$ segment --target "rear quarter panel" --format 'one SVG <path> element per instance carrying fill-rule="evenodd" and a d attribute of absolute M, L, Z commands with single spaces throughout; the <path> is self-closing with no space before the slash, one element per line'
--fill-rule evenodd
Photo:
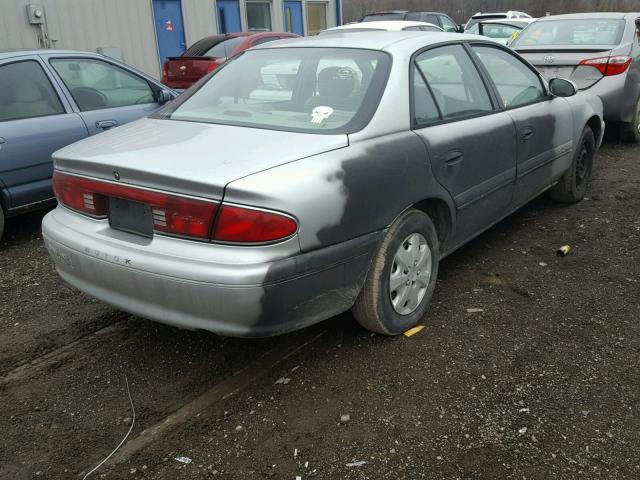
<path fill-rule="evenodd" d="M 450 199 L 444 190 L 431 176 L 424 145 L 412 131 L 406 131 L 364 141 L 345 148 L 314 156 L 264 171 L 230 183 L 225 192 L 225 201 L 264 207 L 286 212 L 296 217 L 299 224 L 299 236 L 301 251 L 308 251 L 346 241 L 368 233 L 386 229 L 402 211 L 427 197 L 441 198 L 451 207 Z"/>

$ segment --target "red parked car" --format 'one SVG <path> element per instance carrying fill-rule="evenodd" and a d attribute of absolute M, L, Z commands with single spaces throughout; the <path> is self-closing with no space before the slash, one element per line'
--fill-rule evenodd
<path fill-rule="evenodd" d="M 194 44 L 179 57 L 170 57 L 165 61 L 162 71 L 162 83 L 173 89 L 184 89 L 188 88 L 205 75 L 215 69 L 232 56 L 253 46 L 271 41 L 300 36 L 292 33 L 282 32 L 262 32 L 258 33 L 246 32 L 236 32 L 205 37 Z"/>

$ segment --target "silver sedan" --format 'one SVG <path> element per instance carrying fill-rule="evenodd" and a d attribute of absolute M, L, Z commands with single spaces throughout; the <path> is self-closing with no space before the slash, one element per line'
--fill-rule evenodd
<path fill-rule="evenodd" d="M 61 276 L 71 285 L 118 308 L 160 322 L 232 336 L 269 336 L 301 328 L 350 309 L 364 328 L 395 336 L 418 323 L 427 313 L 441 259 L 547 189 L 561 202 L 577 202 L 584 196 L 603 133 L 602 104 L 598 98 L 577 92 L 573 83 L 558 78 L 548 84 L 535 69 L 510 50 L 482 37 L 444 33 L 374 32 L 289 40 L 251 49 L 226 64 L 155 115 L 60 150 L 55 155 L 54 187 L 60 205 L 43 219 L 43 238 Z"/>

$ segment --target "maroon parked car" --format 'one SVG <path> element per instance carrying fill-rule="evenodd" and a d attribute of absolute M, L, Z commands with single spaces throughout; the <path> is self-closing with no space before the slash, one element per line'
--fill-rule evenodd
<path fill-rule="evenodd" d="M 188 88 L 205 75 L 215 69 L 232 56 L 253 46 L 268 42 L 285 38 L 298 37 L 296 34 L 284 32 L 262 32 L 258 33 L 246 32 L 236 32 L 205 37 L 194 44 L 179 57 L 170 57 L 165 61 L 162 71 L 162 83 L 173 89 L 184 89 Z"/>

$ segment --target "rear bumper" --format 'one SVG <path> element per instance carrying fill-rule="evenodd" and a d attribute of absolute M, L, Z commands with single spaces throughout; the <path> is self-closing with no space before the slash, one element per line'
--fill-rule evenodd
<path fill-rule="evenodd" d="M 640 86 L 628 78 L 628 74 L 623 74 L 609 77 L 604 77 L 593 86 L 583 90 L 584 91 L 597 96 L 602 99 L 604 109 L 603 113 L 605 121 L 624 122 L 631 122 L 633 117 L 640 92 Z"/>
<path fill-rule="evenodd" d="M 352 306 L 364 281 L 372 255 L 382 232 L 374 233 L 316 251 L 264 262 L 256 252 L 247 251 L 244 258 L 238 257 L 239 247 L 197 243 L 157 236 L 146 244 L 121 231 L 112 237 L 98 232 L 110 230 L 104 222 L 83 218 L 60 206 L 43 219 L 43 236 L 48 250 L 61 277 L 74 287 L 119 309 L 160 322 L 190 329 L 204 329 L 224 336 L 253 337 L 272 336 L 301 328 L 343 312 Z M 171 255 L 166 244 L 173 244 L 173 248 Z M 209 256 L 201 252 L 216 251 Z M 255 247 L 242 247 L 248 251 Z"/>

